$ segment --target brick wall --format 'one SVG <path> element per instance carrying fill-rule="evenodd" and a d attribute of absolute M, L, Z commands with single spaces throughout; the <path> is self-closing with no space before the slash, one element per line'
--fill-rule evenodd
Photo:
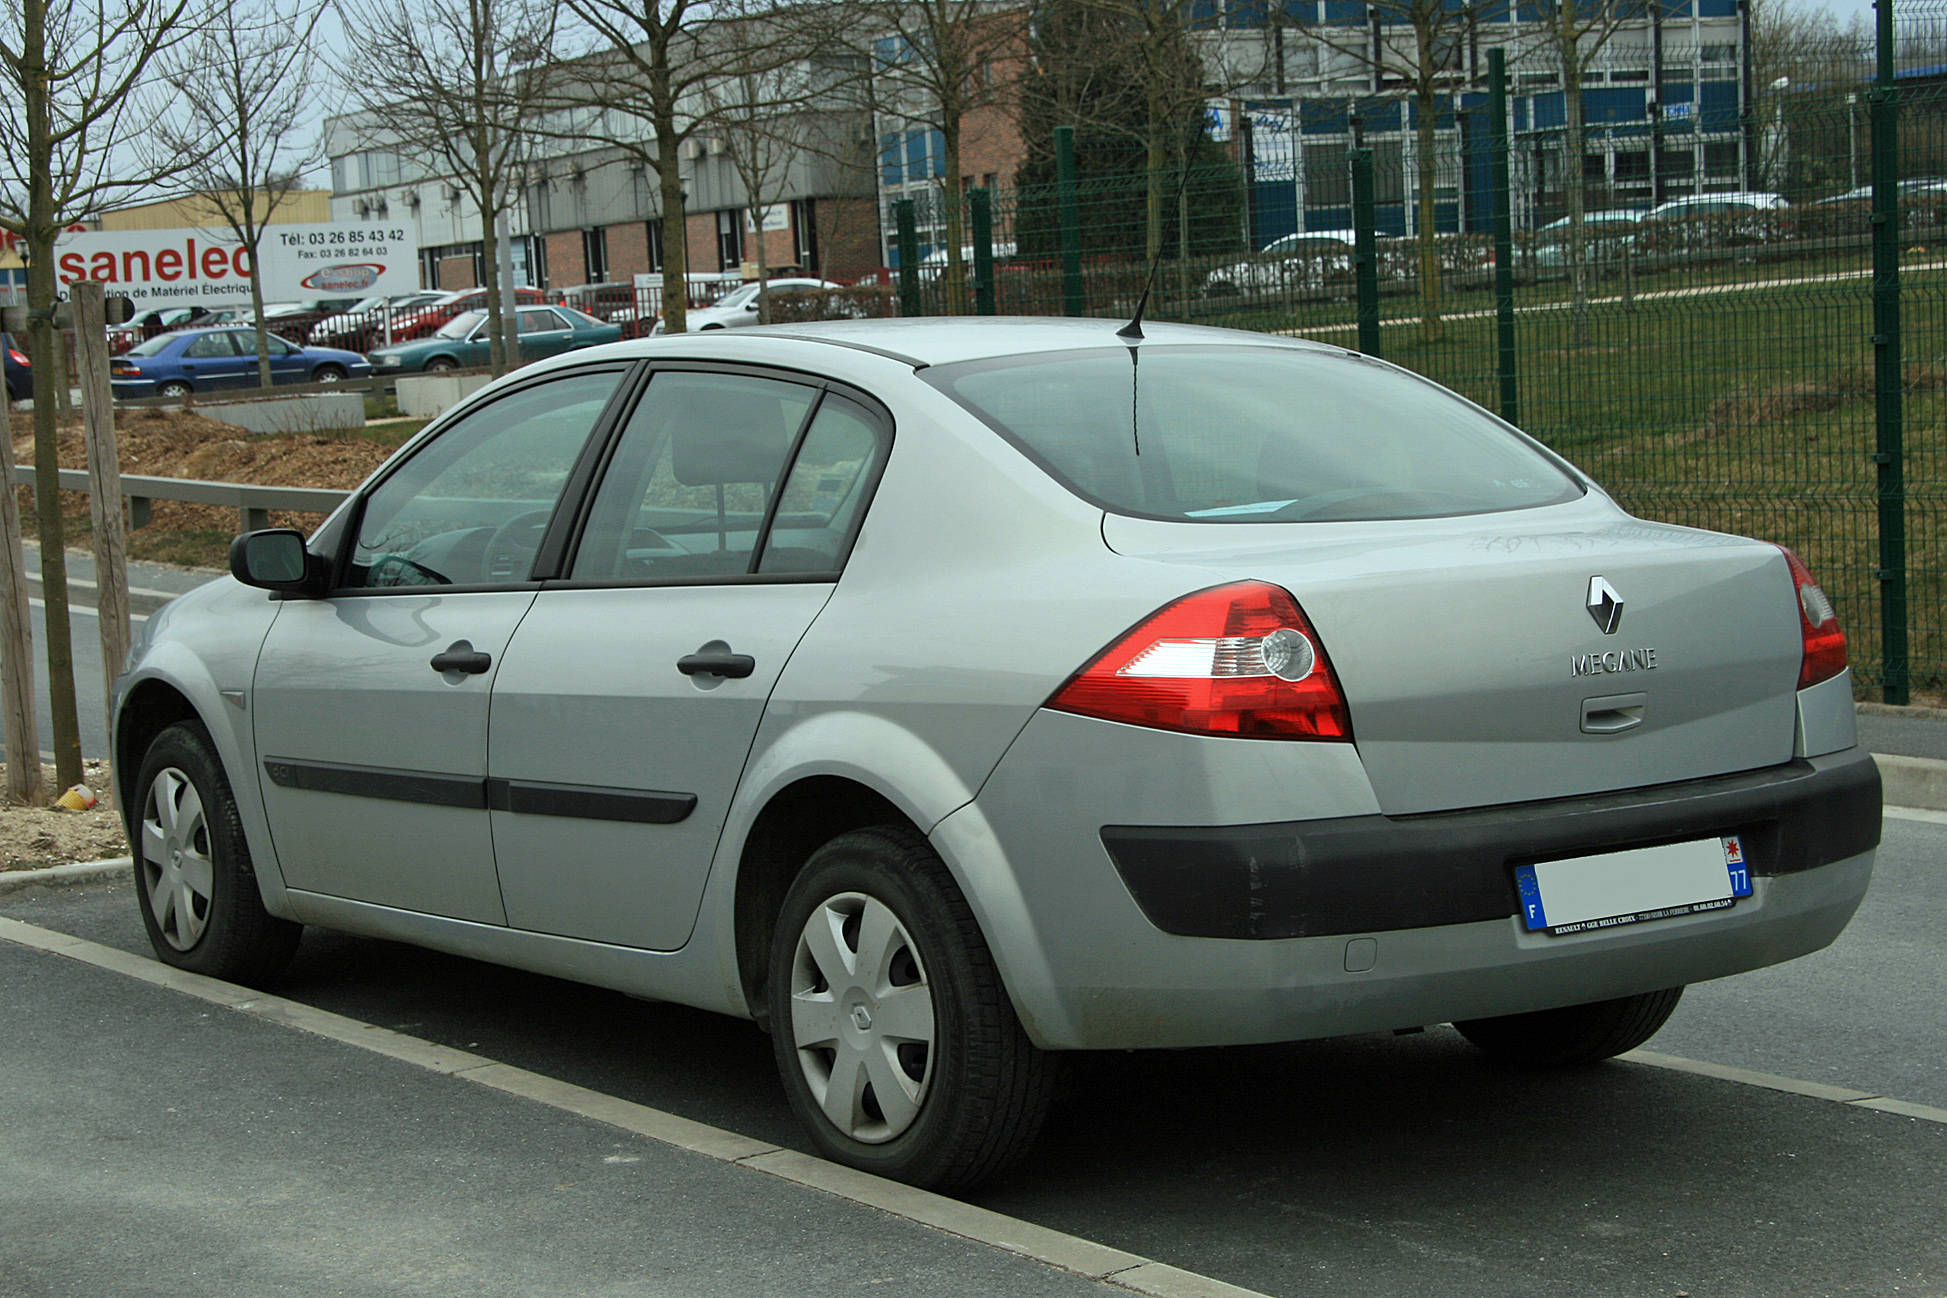
<path fill-rule="evenodd" d="M 444 292 L 478 287 L 474 272 L 474 259 L 470 256 L 441 258 L 437 266 L 438 281 L 437 287 Z"/>
<path fill-rule="evenodd" d="M 608 264 L 608 279 L 614 282 L 629 284 L 635 274 L 651 272 L 646 228 L 642 221 L 634 221 L 608 226 L 605 233 Z"/>
<path fill-rule="evenodd" d="M 543 237 L 545 274 L 544 281 L 548 286 L 558 288 L 573 286 L 587 282 L 581 231 L 577 229 L 550 233 Z"/>
<path fill-rule="evenodd" d="M 824 278 L 850 282 L 880 267 L 878 208 L 874 198 L 820 198 L 817 202 L 818 240 Z"/>
<path fill-rule="evenodd" d="M 715 212 L 697 213 L 688 211 L 685 215 L 687 239 L 688 268 L 693 273 L 716 272 L 719 268 Z"/>

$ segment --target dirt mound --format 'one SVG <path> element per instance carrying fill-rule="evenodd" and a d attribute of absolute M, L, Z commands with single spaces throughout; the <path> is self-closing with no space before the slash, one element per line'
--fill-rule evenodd
<path fill-rule="evenodd" d="M 357 436 L 257 435 L 188 410 L 150 409 L 119 414 L 116 427 L 118 456 L 123 474 L 349 490 L 359 485 L 390 453 L 393 448 Z M 238 512 L 234 509 L 158 500 L 153 503 L 150 526 L 130 535 L 130 556 L 159 558 L 177 562 L 209 562 L 209 558 L 150 551 L 144 543 L 169 534 L 192 533 L 225 538 L 239 530 Z M 64 468 L 84 468 L 87 460 L 79 420 L 61 428 L 58 463 Z M 64 515 L 71 522 L 71 543 L 85 544 L 88 513 L 85 495 L 64 491 Z M 18 412 L 12 416 L 16 462 L 24 466 L 34 461 L 31 414 Z M 270 525 L 308 531 L 321 521 L 317 514 L 273 512 Z"/>

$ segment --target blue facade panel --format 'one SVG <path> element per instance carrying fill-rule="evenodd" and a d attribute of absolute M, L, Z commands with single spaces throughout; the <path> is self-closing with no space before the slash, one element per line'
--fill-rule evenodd
<path fill-rule="evenodd" d="M 1700 95 L 1698 114 L 1699 120 L 1698 130 L 1708 132 L 1729 132 L 1738 129 L 1739 88 L 1736 82 L 1706 82 L 1699 87 Z"/>
<path fill-rule="evenodd" d="M 1276 239 L 1295 232 L 1300 227 L 1296 187 L 1291 181 L 1257 181 L 1253 187 L 1253 235 L 1256 247 L 1261 248 Z"/>
<path fill-rule="evenodd" d="M 1695 0 L 1696 16 L 1700 18 L 1712 18 L 1735 17 L 1738 11 L 1737 0 Z"/>
<path fill-rule="evenodd" d="M 1647 120 L 1646 89 L 1637 87 L 1605 88 L 1583 90 L 1582 97 L 1585 124 L 1592 126 L 1604 124 Z"/>
<path fill-rule="evenodd" d="M 1533 129 L 1557 129 L 1565 126 L 1566 121 L 1564 92 L 1557 91 L 1536 95 L 1532 98 Z"/>

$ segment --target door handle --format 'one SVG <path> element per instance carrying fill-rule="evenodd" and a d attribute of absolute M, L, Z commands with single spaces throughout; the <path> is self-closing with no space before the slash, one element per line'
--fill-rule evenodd
<path fill-rule="evenodd" d="M 677 668 L 681 673 L 693 676 L 703 674 L 739 679 L 751 676 L 755 667 L 755 659 L 751 656 L 726 651 L 701 652 L 684 656 L 677 661 Z"/>
<path fill-rule="evenodd" d="M 454 642 L 447 650 L 430 658 L 430 666 L 438 673 L 457 672 L 468 674 L 483 674 L 490 669 L 492 660 L 490 654 L 475 651 L 469 641 L 463 639 Z"/>

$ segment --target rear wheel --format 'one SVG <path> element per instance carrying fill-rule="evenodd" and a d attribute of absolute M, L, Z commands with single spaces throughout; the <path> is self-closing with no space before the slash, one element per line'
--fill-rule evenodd
<path fill-rule="evenodd" d="M 443 372 L 458 369 L 458 362 L 451 357 L 437 356 L 428 361 L 425 368 L 430 372 Z"/>
<path fill-rule="evenodd" d="M 192 389 L 188 383 L 181 381 L 166 381 L 159 384 L 156 390 L 157 396 L 167 398 L 182 398 L 191 394 Z"/>
<path fill-rule="evenodd" d="M 884 826 L 844 833 L 816 852 L 786 894 L 773 942 L 770 973 L 773 1047 L 789 1101 L 823 1155 L 863 1170 L 939 1191 L 962 1191 L 1005 1171 L 1029 1150 L 1044 1123 L 1053 1092 L 1053 1061 L 1031 1044 L 1019 1024 L 970 909 L 945 867 L 923 837 L 907 828 Z"/>
<path fill-rule="evenodd" d="M 206 731 L 199 723 L 187 722 L 166 727 L 151 743 L 136 781 L 133 833 L 138 903 L 154 951 L 164 963 L 232 982 L 259 986 L 281 974 L 296 949 L 302 926 L 272 916 L 263 908 L 248 847 L 228 782 Z"/>
<path fill-rule="evenodd" d="M 1559 1068 L 1588 1064 L 1633 1050 L 1651 1038 L 1669 1020 L 1684 990 L 1678 987 L 1627 997 L 1555 1009 L 1454 1023 L 1454 1027 L 1471 1043 L 1497 1059 L 1524 1067 Z"/>

